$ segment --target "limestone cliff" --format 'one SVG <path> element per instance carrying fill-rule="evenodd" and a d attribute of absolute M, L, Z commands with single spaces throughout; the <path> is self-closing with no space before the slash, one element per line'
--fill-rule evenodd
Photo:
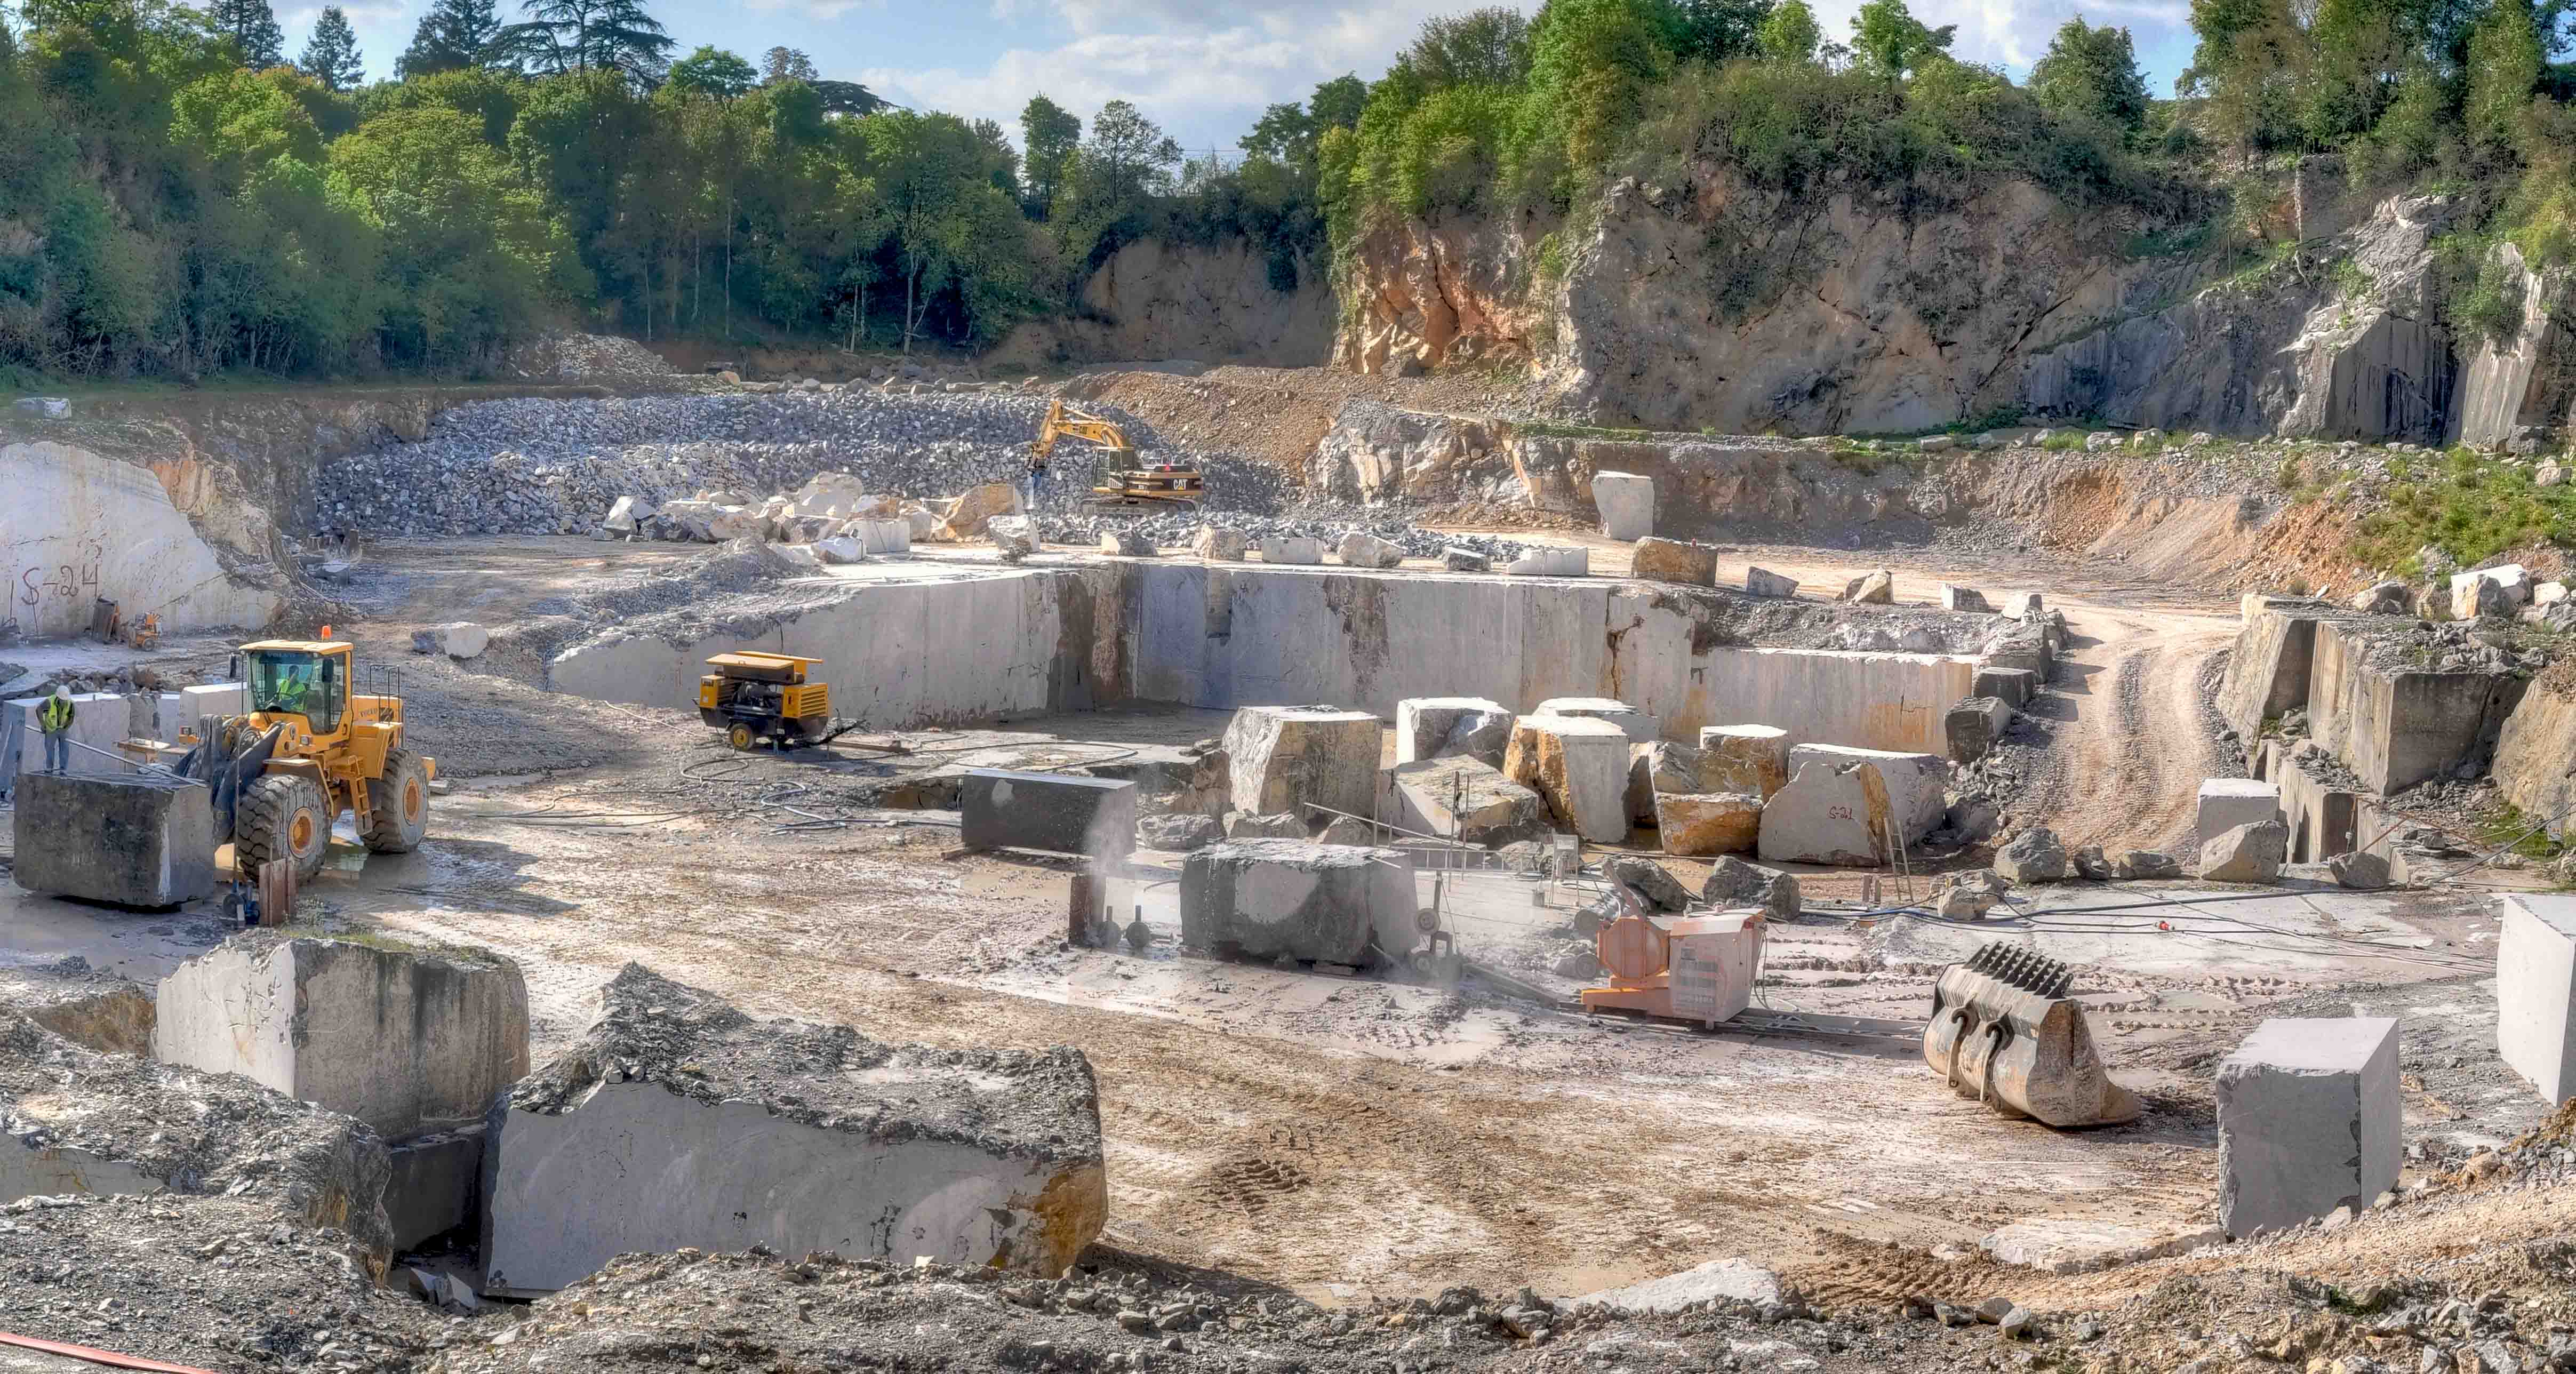
<path fill-rule="evenodd" d="M 2495 342 L 2454 339 L 2436 259 L 2440 237 L 2464 226 L 2444 196 L 2336 197 L 2341 177 L 2297 177 L 2262 257 L 2252 262 L 2150 252 L 2151 230 L 2182 231 L 2115 208 L 2069 206 L 2030 184 L 2004 179 L 1944 208 L 1845 194 L 1816 203 L 1784 201 L 1704 166 L 1687 192 L 1622 181 L 1585 213 L 1555 227 L 1530 218 L 1376 223 L 1347 255 L 1337 362 L 1367 374 L 1523 364 L 1540 406 L 1600 425 L 1743 433 L 1912 433 L 2005 414 L 2251 436 L 2503 444 L 2522 432 L 2558 430 L 2576 396 L 2576 346 L 2555 322 L 2566 286 L 2502 255 L 2493 269 L 2520 286 L 2520 329 Z"/>

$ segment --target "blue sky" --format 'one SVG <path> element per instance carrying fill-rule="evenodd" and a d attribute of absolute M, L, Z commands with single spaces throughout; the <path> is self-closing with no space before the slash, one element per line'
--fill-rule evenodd
<path fill-rule="evenodd" d="M 1110 98 L 1131 99 L 1193 150 L 1232 146 L 1269 102 L 1301 98 L 1318 82 L 1352 70 L 1372 80 L 1426 18 L 1494 0 L 1274 0 L 1257 4 L 1180 0 L 658 0 L 651 7 L 686 50 L 711 43 L 753 58 L 775 44 L 805 49 L 827 76 L 861 80 L 898 103 L 1000 120 L 1016 133 L 1016 112 L 1039 91 L 1085 118 Z M 1958 55 L 2024 74 L 2069 10 L 2049 0 L 1914 0 L 1913 10 L 1928 23 L 1959 25 Z M 2164 96 L 2191 53 L 2186 0 L 2115 0 L 2081 6 L 2089 21 L 2129 27 L 2155 93 Z M 370 77 L 387 76 L 430 0 L 352 0 L 344 5 L 359 33 Z M 303 0 L 274 0 L 292 54 L 300 51 L 321 5 Z M 1811 0 L 1829 34 L 1844 35 L 1859 0 Z M 515 18 L 516 0 L 503 0 L 504 14 Z"/>

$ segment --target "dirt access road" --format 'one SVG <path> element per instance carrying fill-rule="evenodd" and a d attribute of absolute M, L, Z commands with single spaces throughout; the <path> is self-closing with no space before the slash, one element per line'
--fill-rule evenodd
<path fill-rule="evenodd" d="M 1727 546 L 1718 556 L 1719 585 L 1742 586 L 1745 570 L 1756 565 L 1799 580 L 1802 597 L 1831 601 L 1851 579 L 1882 568 L 1893 572 L 1898 601 L 1938 606 L 1942 583 L 1978 588 L 1997 606 L 2008 592 L 2036 589 L 2067 618 L 2070 639 L 2048 695 L 2027 709 L 2048 740 L 2045 771 L 2032 778 L 2008 820 L 2049 826 L 2070 846 L 2099 845 L 2112 854 L 2129 849 L 2164 849 L 2187 857 L 2196 852 L 2195 814 L 2198 786 L 2208 776 L 2242 776 L 2243 768 L 2220 755 L 2203 708 L 2200 682 L 2212 659 L 2230 648 L 2240 625 L 2238 609 L 2214 595 L 2135 576 L 2115 562 L 2079 564 L 2042 553 L 2022 552 L 2009 559 L 1976 559 L 1946 549 L 1833 551 L 1809 547 Z M 1507 536 L 1588 548 L 1596 577 L 1628 574 L 1633 546 L 1594 535 L 1498 530 Z"/>

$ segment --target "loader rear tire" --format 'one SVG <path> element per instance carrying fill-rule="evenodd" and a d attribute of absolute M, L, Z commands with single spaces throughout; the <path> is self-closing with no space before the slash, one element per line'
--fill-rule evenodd
<path fill-rule="evenodd" d="M 318 874 L 326 852 L 334 816 L 329 798 L 320 785 L 298 774 L 269 774 L 244 785 L 237 807 L 235 834 L 236 872 L 246 878 L 255 877 L 263 863 L 291 859 L 299 880 Z"/>
<path fill-rule="evenodd" d="M 381 777 L 366 784 L 371 812 L 369 824 L 363 838 L 371 852 L 386 854 L 411 853 L 417 849 L 425 834 L 429 811 L 427 766 L 418 755 L 399 749 L 388 752 Z"/>

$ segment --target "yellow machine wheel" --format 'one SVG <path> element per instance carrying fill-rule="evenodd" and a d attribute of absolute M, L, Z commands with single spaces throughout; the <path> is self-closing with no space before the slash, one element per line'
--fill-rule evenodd
<path fill-rule="evenodd" d="M 382 777 L 367 783 L 371 813 L 364 839 L 371 852 L 396 854 L 416 851 L 425 834 L 429 808 L 427 765 L 418 755 L 399 749 L 387 753 Z"/>
<path fill-rule="evenodd" d="M 727 732 L 727 740 L 732 748 L 742 751 L 748 751 L 754 748 L 758 742 L 757 737 L 749 724 L 737 721 L 730 726 Z"/>
<path fill-rule="evenodd" d="M 236 809 L 235 841 L 236 871 L 246 877 L 255 876 L 263 863 L 290 859 L 300 880 L 319 873 L 328 844 L 335 809 L 321 785 L 296 774 L 269 774 L 243 787 Z"/>

